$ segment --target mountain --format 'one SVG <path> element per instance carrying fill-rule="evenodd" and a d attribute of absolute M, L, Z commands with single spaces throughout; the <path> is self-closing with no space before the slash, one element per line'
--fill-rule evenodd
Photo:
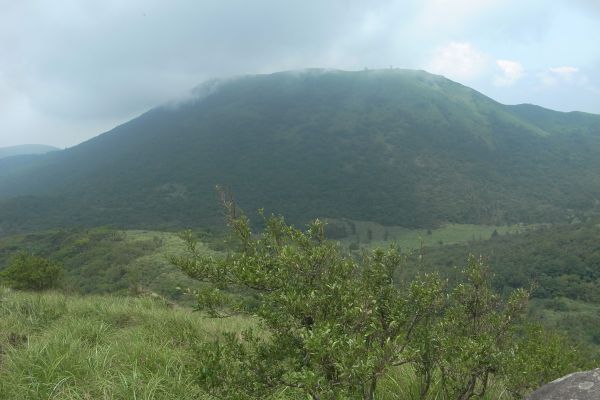
<path fill-rule="evenodd" d="M 0 159 L 7 157 L 14 156 L 23 155 L 44 154 L 50 152 L 59 150 L 58 148 L 51 146 L 35 144 L 27 144 L 25 145 L 20 145 L 0 148 Z"/>
<path fill-rule="evenodd" d="M 597 210 L 600 196 L 600 116 L 576 112 L 562 113 L 531 105 L 505 106 L 471 89 L 440 76 L 420 71 L 390 69 L 354 72 L 315 70 L 280 73 L 209 82 L 197 88 L 192 99 L 156 108 L 89 141 L 63 151 L 34 157 L 16 157 L 0 160 L 0 228 L 3 232 L 52 226 L 112 224 L 123 227 L 178 228 L 188 226 L 213 226 L 222 222 L 214 188 L 217 183 L 231 190 L 242 208 L 251 212 L 263 206 L 267 212 L 282 213 L 298 224 L 315 217 L 349 218 L 410 227 L 426 227 L 448 222 L 499 224 L 509 222 L 550 222 Z"/>

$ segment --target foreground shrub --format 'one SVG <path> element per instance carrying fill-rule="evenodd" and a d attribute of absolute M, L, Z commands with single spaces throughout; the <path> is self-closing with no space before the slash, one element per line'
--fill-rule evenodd
<path fill-rule="evenodd" d="M 516 290 L 505 303 L 492 289 L 488 270 L 482 261 L 471 256 L 464 272 L 463 282 L 457 285 L 450 294 L 444 314 L 440 319 L 439 329 L 442 333 L 439 342 L 441 356 L 439 364 L 443 381 L 443 386 L 448 398 L 466 400 L 479 397 L 486 393 L 490 380 L 494 375 L 499 376 L 507 354 L 513 351 L 516 328 L 525 315 L 529 293 L 522 289 Z"/>
<path fill-rule="evenodd" d="M 265 218 L 265 230 L 259 235 L 253 234 L 247 217 L 238 214 L 233 201 L 224 199 L 232 229 L 237 239 L 238 250 L 223 257 L 213 257 L 199 250 L 191 232 L 184 234 L 189 252 L 187 256 L 174 257 L 170 260 L 189 276 L 204 283 L 205 289 L 198 293 L 198 308 L 213 317 L 223 318 L 237 314 L 248 314 L 258 318 L 260 326 L 241 333 L 225 335 L 218 341 L 200 345 L 201 367 L 196 372 L 202 385 L 217 398 L 238 399 L 290 398 L 333 399 L 374 399 L 380 380 L 402 365 L 414 369 L 421 386 L 420 398 L 428 398 L 433 376 L 441 383 L 441 398 L 464 400 L 485 395 L 491 379 L 502 380 L 506 362 L 515 351 L 516 327 L 524 315 L 528 296 L 525 290 L 518 290 L 505 302 L 491 290 L 487 269 L 480 259 L 470 258 L 463 282 L 447 294 L 441 280 L 434 274 L 422 276 L 409 283 L 395 281 L 397 270 L 405 260 L 396 248 L 366 252 L 359 258 L 353 258 L 324 238 L 324 224 L 317 220 L 304 232 L 288 225 L 279 217 Z M 254 306 L 249 308 L 243 298 L 252 298 Z"/>
<path fill-rule="evenodd" d="M 517 398 L 523 398 L 527 394 L 541 386 L 574 371 L 592 369 L 598 365 L 596 360 L 588 353 L 571 340 L 556 332 L 548 331 L 538 323 L 527 323 L 520 327 L 512 352 L 508 356 L 504 365 L 502 373 L 507 389 Z"/>
<path fill-rule="evenodd" d="M 213 286 L 199 294 L 199 306 L 214 317 L 223 317 L 234 313 L 251 313 L 242 302 L 233 302 L 223 290 L 227 288 L 251 293 L 259 302 L 256 314 L 262 323 L 262 332 L 247 331 L 241 336 L 230 335 L 222 341 L 205 346 L 201 378 L 210 389 L 226 398 L 265 398 L 276 394 L 284 388 L 291 392 L 300 392 L 314 399 L 337 398 L 356 398 L 373 399 L 379 380 L 390 367 L 407 362 L 403 355 L 411 340 L 412 333 L 423 317 L 429 314 L 441 295 L 441 283 L 433 276 L 426 276 L 401 292 L 392 278 L 403 258 L 395 248 L 385 251 L 378 250 L 364 257 L 361 263 L 346 257 L 338 247 L 324 238 L 324 224 L 316 220 L 305 233 L 286 224 L 282 218 L 273 217 L 266 220 L 266 228 L 261 237 L 255 238 L 251 231 L 246 217 L 236 215 L 230 203 L 230 222 L 239 240 L 240 251 L 223 258 L 214 258 L 198 252 L 191 233 L 186 238 L 192 257 L 173 258 L 173 262 L 190 276 Z"/>

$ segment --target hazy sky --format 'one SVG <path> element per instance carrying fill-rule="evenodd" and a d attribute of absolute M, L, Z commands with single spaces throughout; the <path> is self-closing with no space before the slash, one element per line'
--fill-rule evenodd
<path fill-rule="evenodd" d="M 578 110 L 600 113 L 600 0 L 400 0 L 396 1 L 340 0 L 168 0 L 58 0 L 0 0 L 0 147 L 25 143 L 43 143 L 62 147 L 71 146 L 105 131 L 157 105 L 186 95 L 190 89 L 209 78 L 313 67 L 351 69 L 399 67 L 421 69 L 440 74 L 472 87 L 503 103 L 533 103 L 559 110 Z"/>

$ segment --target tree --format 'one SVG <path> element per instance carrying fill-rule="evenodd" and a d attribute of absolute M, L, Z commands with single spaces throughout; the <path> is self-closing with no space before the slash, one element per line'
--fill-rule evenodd
<path fill-rule="evenodd" d="M 342 399 L 374 399 L 380 379 L 400 365 L 413 369 L 420 384 L 420 398 L 428 398 L 433 379 L 438 379 L 439 395 L 446 399 L 466 400 L 483 396 L 491 379 L 504 380 L 515 394 L 538 384 L 536 373 L 554 377 L 557 369 L 540 362 L 525 370 L 521 362 L 534 347 L 535 339 L 528 339 L 528 331 L 518 330 L 526 310 L 529 293 L 521 288 L 504 300 L 492 290 L 489 270 L 481 258 L 470 256 L 461 282 L 449 292 L 436 274 L 424 274 L 407 283 L 395 279 L 405 259 L 396 247 L 366 251 L 359 257 L 350 256 L 334 243 L 325 240 L 323 223 L 316 219 L 305 232 L 286 224 L 282 217 L 265 217 L 263 233 L 254 233 L 246 216 L 240 213 L 231 199 L 221 194 L 235 239 L 235 251 L 223 256 L 212 256 L 200 250 L 191 231 L 183 235 L 188 248 L 188 255 L 171 257 L 171 262 L 191 277 L 203 283 L 203 289 L 198 292 L 198 308 L 213 317 L 224 318 L 239 314 L 251 315 L 258 324 L 245 332 L 225 334 L 218 341 L 200 344 L 201 366 L 197 373 L 204 386 L 217 398 L 242 399 L 294 398 L 298 396 L 315 400 Z M 561 371 L 573 367 L 562 362 Z"/>
<path fill-rule="evenodd" d="M 63 266 L 44 258 L 35 256 L 24 252 L 20 252 L 12 258 L 7 268 L 0 273 L 0 277 L 12 288 L 20 290 L 33 290 L 40 291 L 56 287 L 63 276 Z"/>
<path fill-rule="evenodd" d="M 438 341 L 439 367 L 441 371 L 444 390 L 449 398 L 464 400 L 482 396 L 486 393 L 490 379 L 493 375 L 500 376 L 505 357 L 515 350 L 515 335 L 518 324 L 525 315 L 529 293 L 522 289 L 515 290 L 505 303 L 492 289 L 489 271 L 482 259 L 470 255 L 466 269 L 463 272 L 465 279 L 451 293 L 437 332 L 443 332 Z"/>
<path fill-rule="evenodd" d="M 403 356 L 411 344 L 416 327 L 431 313 L 441 294 L 441 283 L 435 275 L 427 275 L 402 288 L 394 280 L 395 272 L 405 259 L 397 249 L 377 250 L 356 259 L 349 257 L 335 244 L 325 240 L 323 223 L 316 219 L 305 232 L 287 225 L 282 217 L 265 218 L 265 231 L 257 236 L 251 231 L 248 219 L 238 213 L 232 201 L 225 201 L 230 224 L 237 237 L 239 251 L 220 258 L 201 254 L 190 231 L 184 237 L 190 253 L 186 256 L 172 258 L 172 262 L 188 275 L 207 285 L 198 295 L 198 307 L 215 317 L 226 317 L 236 313 L 252 314 L 259 319 L 261 325 L 240 335 L 227 335 L 219 341 L 203 345 L 203 367 L 199 373 L 204 384 L 221 397 L 233 399 L 255 399 L 275 396 L 282 391 L 301 393 L 313 399 L 373 399 L 380 379 L 391 368 L 411 361 Z M 258 300 L 258 308 L 253 312 L 244 302 L 227 295 L 233 292 L 249 294 Z"/>

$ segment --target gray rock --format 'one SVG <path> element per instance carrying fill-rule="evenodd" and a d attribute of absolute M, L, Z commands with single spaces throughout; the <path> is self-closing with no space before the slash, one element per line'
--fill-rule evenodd
<path fill-rule="evenodd" d="M 585 372 L 579 372 L 568 375 L 543 386 L 529 396 L 528 400 L 600 400 L 600 368 L 594 370 Z"/>

